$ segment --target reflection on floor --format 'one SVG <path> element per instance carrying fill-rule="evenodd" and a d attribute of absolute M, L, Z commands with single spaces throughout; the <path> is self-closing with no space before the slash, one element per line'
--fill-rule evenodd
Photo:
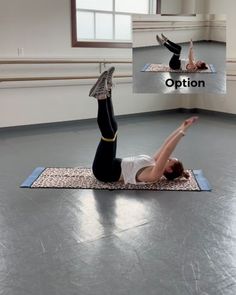
<path fill-rule="evenodd" d="M 224 43 L 210 42 L 196 42 L 194 45 L 194 49 L 196 60 L 203 60 L 210 64 L 213 64 L 217 72 L 212 74 L 204 73 L 205 74 L 196 73 L 192 74 L 172 73 L 140 72 L 146 63 L 163 63 L 168 64 L 169 60 L 172 55 L 166 48 L 162 46 L 139 48 L 133 48 L 133 88 L 135 93 L 167 93 L 171 94 L 186 93 L 226 93 L 225 63 L 226 57 L 226 47 Z M 184 87 L 184 85 L 176 90 L 174 86 L 170 87 L 166 86 L 166 80 L 171 79 L 174 81 L 179 81 L 188 80 L 189 77 L 191 81 L 205 81 L 205 87 Z M 182 48 L 181 58 L 187 58 L 189 44 L 185 44 L 181 44 Z"/>
<path fill-rule="evenodd" d="M 213 192 L 163 192 L 141 191 L 107 191 L 51 189 L 20 189 L 19 185 L 36 166 L 59 166 L 70 167 L 90 165 L 100 135 L 94 122 L 68 126 L 48 127 L 0 132 L 0 227 L 0 270 L 1 276 L 0 293 L 15 295 L 70 295 L 74 294 L 87 295 L 149 295 L 153 294 L 168 295 L 197 295 L 236 294 L 236 190 L 235 173 L 236 169 L 235 154 L 235 121 L 201 114 L 199 123 L 191 128 L 177 148 L 175 155 L 184 161 L 186 168 L 202 169 L 213 187 Z M 126 156 L 142 153 L 152 154 L 165 138 L 187 115 L 173 114 L 120 119 L 118 156 Z"/>

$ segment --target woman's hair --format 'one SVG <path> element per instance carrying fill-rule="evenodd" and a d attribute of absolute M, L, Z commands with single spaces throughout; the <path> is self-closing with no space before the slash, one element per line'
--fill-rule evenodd
<path fill-rule="evenodd" d="M 168 172 L 166 171 L 164 172 L 164 176 L 169 180 L 174 180 L 174 179 L 179 177 L 183 177 L 187 179 L 188 179 L 190 175 L 189 174 L 188 172 L 184 171 L 184 168 L 182 162 L 178 161 L 176 162 L 171 166 L 172 172 Z"/>
<path fill-rule="evenodd" d="M 208 68 L 205 62 L 201 61 L 201 62 L 196 64 L 197 68 L 201 70 L 208 69 Z"/>

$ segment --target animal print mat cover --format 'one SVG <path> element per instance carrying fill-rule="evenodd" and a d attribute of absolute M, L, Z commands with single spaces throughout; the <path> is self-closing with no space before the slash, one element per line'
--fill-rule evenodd
<path fill-rule="evenodd" d="M 85 189 L 97 189 L 120 190 L 163 190 L 186 191 L 192 191 L 211 190 L 206 185 L 207 180 L 204 178 L 201 170 L 188 170 L 190 174 L 190 178 L 186 180 L 183 178 L 172 181 L 167 181 L 164 177 L 159 181 L 155 183 L 151 184 L 144 184 L 134 185 L 128 184 L 126 185 L 122 182 L 106 183 L 98 181 L 93 175 L 91 168 L 51 168 L 37 167 L 33 172 L 26 180 L 21 186 L 25 188 L 62 188 Z M 205 181 L 205 189 L 201 185 L 198 180 L 199 176 Z"/>
<path fill-rule="evenodd" d="M 145 64 L 141 71 L 144 72 L 168 72 L 185 73 L 215 73 L 216 71 L 213 65 L 211 64 L 207 64 L 208 69 L 195 71 L 185 70 L 180 69 L 178 70 L 172 70 L 168 65 L 164 64 Z"/>

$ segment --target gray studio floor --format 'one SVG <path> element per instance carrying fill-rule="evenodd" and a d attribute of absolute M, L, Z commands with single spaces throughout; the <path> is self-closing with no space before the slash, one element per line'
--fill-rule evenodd
<path fill-rule="evenodd" d="M 201 114 L 199 123 L 192 128 L 179 145 L 175 155 L 183 160 L 187 168 L 202 169 L 213 187 L 213 192 L 164 192 L 142 191 L 107 191 L 52 189 L 20 189 L 19 185 L 36 166 L 68 167 L 83 166 L 90 166 L 99 136 L 95 122 L 63 126 L 50 126 L 0 132 L 0 288 L 0 294 L 13 295 L 152 295 L 236 295 L 236 215 L 235 146 L 236 142 L 235 129 L 235 120 Z M 187 115 L 176 113 L 163 115 L 143 116 L 120 119 L 118 155 L 123 156 L 142 153 L 152 154 L 162 141 Z"/>
<path fill-rule="evenodd" d="M 226 92 L 225 64 L 226 58 L 226 47 L 224 43 L 210 42 L 194 42 L 194 49 L 196 60 L 203 60 L 210 64 L 213 64 L 216 70 L 216 73 L 191 73 L 191 74 L 175 73 L 140 72 L 146 63 L 163 63 L 168 65 L 170 59 L 172 55 L 164 46 L 157 46 L 138 48 L 133 48 L 133 90 L 137 93 L 169 93 L 173 94 L 184 93 L 188 94 L 191 93 L 217 93 L 221 94 Z M 205 87 L 183 87 L 176 89 L 174 87 L 167 87 L 165 83 L 167 79 L 171 79 L 175 81 L 182 81 L 185 79 L 187 82 L 189 77 L 191 81 L 205 81 Z M 182 48 L 181 57 L 187 59 L 189 44 L 185 43 L 186 44 L 181 44 Z"/>

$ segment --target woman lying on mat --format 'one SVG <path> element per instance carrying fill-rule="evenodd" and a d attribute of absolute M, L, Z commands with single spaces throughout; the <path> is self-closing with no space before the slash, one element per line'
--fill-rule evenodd
<path fill-rule="evenodd" d="M 162 34 L 161 33 L 162 38 L 158 35 L 156 35 L 156 38 L 159 43 L 160 44 L 165 46 L 169 51 L 173 53 L 173 55 L 170 60 L 169 64 L 170 68 L 174 70 L 178 70 L 182 69 L 183 70 L 196 71 L 208 69 L 208 68 L 205 62 L 201 60 L 195 61 L 194 58 L 193 47 L 193 43 L 191 39 L 190 43 L 188 56 L 188 60 L 182 59 L 180 59 L 181 50 L 181 46 L 171 41 L 166 37 Z"/>
<path fill-rule="evenodd" d="M 153 157 L 142 155 L 122 159 L 116 158 L 117 136 L 117 123 L 114 115 L 112 101 L 112 76 L 115 69 L 116 68 L 112 67 L 102 73 L 95 84 L 90 91 L 89 96 L 95 97 L 98 102 L 98 109 L 97 122 L 102 136 L 96 152 L 92 168 L 95 177 L 100 181 L 107 182 L 123 181 L 131 184 L 156 182 L 164 175 L 167 179 L 172 180 L 178 177 L 183 177 L 188 178 L 189 174 L 184 169 L 182 164 L 177 158 L 169 158 L 179 142 L 187 130 L 198 118 L 196 117 L 192 117 L 186 120 L 168 137 L 160 148 Z"/>

